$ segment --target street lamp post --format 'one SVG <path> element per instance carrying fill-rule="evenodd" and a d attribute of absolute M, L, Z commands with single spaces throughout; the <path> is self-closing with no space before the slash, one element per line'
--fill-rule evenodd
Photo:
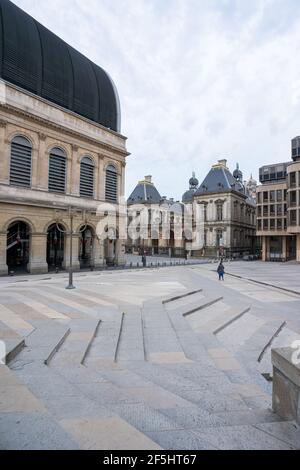
<path fill-rule="evenodd" d="M 77 209 L 70 206 L 69 208 L 70 230 L 69 232 L 70 238 L 69 263 L 69 282 L 67 287 L 66 288 L 67 290 L 71 290 L 75 289 L 75 287 L 73 283 L 73 236 L 75 232 L 74 231 L 74 218 L 77 211 Z M 86 212 L 85 210 L 80 212 L 83 214 L 84 224 L 85 224 L 83 228 L 79 230 L 79 234 L 85 231 L 88 223 Z M 59 231 L 63 233 L 68 234 L 68 230 L 64 230 L 59 226 L 59 222 L 57 219 L 56 224 L 56 226 Z"/>
<path fill-rule="evenodd" d="M 73 225 L 74 213 L 71 207 L 69 211 L 70 223 L 70 252 L 69 257 L 70 255 L 69 262 L 69 283 L 66 289 L 70 290 L 75 289 L 75 286 L 73 284 Z"/>

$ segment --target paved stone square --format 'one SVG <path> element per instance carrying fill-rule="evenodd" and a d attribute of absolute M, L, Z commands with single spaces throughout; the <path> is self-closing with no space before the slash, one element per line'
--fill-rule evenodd
<path fill-rule="evenodd" d="M 273 347 L 290 346 L 293 341 L 300 338 L 300 309 L 299 264 L 265 264 L 258 262 L 228 262 L 225 266 L 225 282 L 218 282 L 215 263 L 131 270 L 83 273 L 75 274 L 76 291 L 66 291 L 67 273 L 45 276 L 0 278 L 0 339 L 5 341 L 10 359 L 8 365 L 0 365 L 0 449 L 164 449 L 168 450 L 213 449 L 300 449 L 300 430 L 294 422 L 285 422 L 271 410 L 272 384 L 263 377 L 272 373 L 270 353 Z"/>

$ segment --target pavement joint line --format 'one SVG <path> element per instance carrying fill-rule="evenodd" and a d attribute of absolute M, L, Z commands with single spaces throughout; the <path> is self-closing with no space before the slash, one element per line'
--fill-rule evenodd
<path fill-rule="evenodd" d="M 222 325 L 214 331 L 213 332 L 214 335 L 218 335 L 218 334 L 229 326 L 233 323 L 239 319 L 251 310 L 251 307 L 248 307 L 245 309 L 240 313 Z"/>
<path fill-rule="evenodd" d="M 213 305 L 218 302 L 222 300 L 223 300 L 223 296 L 220 297 L 215 299 L 200 306 L 182 314 L 183 317 L 185 317 L 197 312 L 198 311 L 202 310 L 209 307 L 209 306 Z"/>
<path fill-rule="evenodd" d="M 82 358 L 80 362 L 81 366 L 82 364 L 83 366 L 87 357 L 93 342 L 98 333 L 102 320 L 100 319 L 97 323 L 96 327 L 95 328 L 87 346 L 85 350 Z"/>
<path fill-rule="evenodd" d="M 294 445 L 286 439 L 282 438 L 282 436 L 275 435 L 268 431 L 269 430 L 261 429 L 259 426 L 259 424 L 262 424 L 260 423 L 258 424 L 254 424 L 251 426 L 259 430 L 272 437 L 273 438 L 280 440 L 282 442 L 291 446 L 296 450 L 299 450 L 300 448 L 300 443 L 298 447 L 294 447 Z"/>
<path fill-rule="evenodd" d="M 263 349 L 258 358 L 257 362 L 261 362 L 265 354 L 268 349 L 272 344 L 276 337 L 278 337 L 282 330 L 286 327 L 287 323 L 288 322 L 284 321 L 272 336 L 268 342 Z"/>
<path fill-rule="evenodd" d="M 122 333 L 123 326 L 125 314 L 123 311 L 122 316 L 122 318 L 121 319 L 119 333 L 117 342 L 115 351 L 114 362 L 117 363 L 117 358 L 120 344 Z"/>
<path fill-rule="evenodd" d="M 148 361 L 147 356 L 146 346 L 145 339 L 145 325 L 143 316 L 143 312 L 141 309 L 141 323 L 142 333 L 143 345 L 144 359 L 146 363 Z"/>
<path fill-rule="evenodd" d="M 51 360 L 54 356 L 59 350 L 69 335 L 71 331 L 71 330 L 69 327 L 66 332 L 64 334 L 59 341 L 52 350 L 48 356 L 44 361 L 44 365 L 49 366 Z"/>
<path fill-rule="evenodd" d="M 236 274 L 228 273 L 229 272 L 225 273 L 230 276 L 238 278 L 244 280 L 248 281 L 265 286 L 273 288 L 280 290 L 300 296 L 300 292 L 299 291 L 295 291 L 291 289 L 289 289 L 279 286 L 261 281 L 255 280 L 256 279 L 247 278 Z"/>
<path fill-rule="evenodd" d="M 169 299 L 163 300 L 162 303 L 165 304 L 187 297 L 203 291 L 203 289 L 199 289 L 199 290 L 192 291 L 188 293 L 183 294 L 178 296 L 173 297 Z"/>

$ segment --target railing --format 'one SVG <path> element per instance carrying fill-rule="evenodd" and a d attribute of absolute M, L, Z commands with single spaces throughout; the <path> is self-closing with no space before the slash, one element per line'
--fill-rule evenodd
<path fill-rule="evenodd" d="M 6 249 L 8 250 L 14 246 L 18 243 L 26 242 L 28 240 L 19 238 L 17 237 L 21 237 L 20 236 L 19 232 L 17 232 L 11 235 L 7 238 L 7 247 Z"/>

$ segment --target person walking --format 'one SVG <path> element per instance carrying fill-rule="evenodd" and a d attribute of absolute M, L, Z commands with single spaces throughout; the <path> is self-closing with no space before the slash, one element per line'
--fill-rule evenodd
<path fill-rule="evenodd" d="M 217 270 L 219 277 L 219 281 L 223 280 L 224 282 L 224 278 L 225 270 L 223 263 L 223 260 L 221 260 Z"/>

